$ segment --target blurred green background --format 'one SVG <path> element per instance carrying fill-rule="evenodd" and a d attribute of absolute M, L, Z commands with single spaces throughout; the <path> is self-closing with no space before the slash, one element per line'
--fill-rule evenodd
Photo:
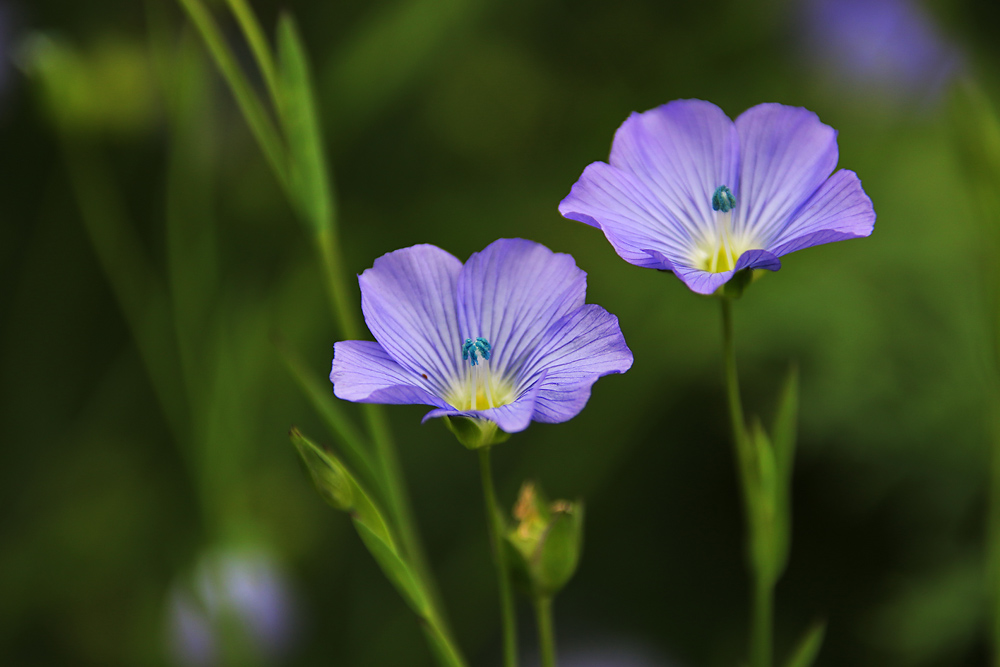
<path fill-rule="evenodd" d="M 550 496 L 586 499 L 586 546 L 578 575 L 556 602 L 557 633 L 563 654 L 630 652 L 652 665 L 733 666 L 744 653 L 747 598 L 740 509 L 722 388 L 718 307 L 669 276 L 621 262 L 598 231 L 560 218 L 555 207 L 588 163 L 606 158 L 614 131 L 628 115 L 683 96 L 712 100 L 732 116 L 765 100 L 806 106 L 839 131 L 840 165 L 858 172 L 879 216 L 873 237 L 789 255 L 781 271 L 758 282 L 736 306 L 738 352 L 746 407 L 769 420 L 781 378 L 793 360 L 802 368 L 801 439 L 795 476 L 792 560 L 777 592 L 777 649 L 782 656 L 815 618 L 830 623 L 820 666 L 987 665 L 989 660 L 985 563 L 992 373 L 989 273 L 996 260 L 955 148 L 955 121 L 946 85 L 901 89 L 852 77 L 815 57 L 800 3 L 519 0 L 382 0 L 364 3 L 255 0 L 252 5 L 270 34 L 282 9 L 296 15 L 312 62 L 326 147 L 336 182 L 346 271 L 359 274 L 384 252 L 429 241 L 464 259 L 498 237 L 527 237 L 573 255 L 589 276 L 588 299 L 617 314 L 636 359 L 631 372 L 598 381 L 587 409 L 566 425 L 536 424 L 494 451 L 498 491 L 508 507 L 523 479 L 537 478 Z M 3 0 L 0 25 L 6 58 L 0 102 L 0 443 L 0 663 L 7 665 L 173 665 L 170 616 L 212 563 L 248 554 L 276 578 L 292 630 L 269 665 L 432 665 L 417 623 L 360 543 L 347 518 L 322 504 L 286 435 L 293 424 L 326 445 L 333 440 L 281 361 L 276 341 L 295 351 L 320 381 L 328 374 L 336 333 L 316 256 L 226 88 L 176 3 L 166 1 Z M 388 409 L 418 520 L 459 642 L 474 665 L 499 664 L 498 612 L 475 459 L 438 422 L 420 426 L 421 406 Z M 969 0 L 922 5 L 944 42 L 993 99 L 1000 98 L 997 3 Z M 238 29 L 220 2 L 212 8 L 245 69 L 262 85 Z M 520 616 L 526 651 L 534 640 L 527 606 Z"/>

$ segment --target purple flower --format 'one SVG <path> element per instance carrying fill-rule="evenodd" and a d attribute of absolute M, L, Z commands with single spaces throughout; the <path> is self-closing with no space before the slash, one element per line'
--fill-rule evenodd
<path fill-rule="evenodd" d="M 591 163 L 558 208 L 562 216 L 600 228 L 622 259 L 639 266 L 672 271 L 694 292 L 710 295 L 741 269 L 780 269 L 780 256 L 813 245 L 871 235 L 876 214 L 854 171 L 840 170 L 831 175 L 839 157 L 835 131 L 808 110 L 776 104 L 758 104 L 731 121 L 716 105 L 700 100 L 678 100 L 640 114 L 634 112 L 615 133 L 609 163 Z"/>
<path fill-rule="evenodd" d="M 211 552 L 202 557 L 191 576 L 173 582 L 167 602 L 167 628 L 168 650 L 175 664 L 193 667 L 209 667 L 223 663 L 224 633 L 237 631 L 228 639 L 242 642 L 247 650 L 271 662 L 287 652 L 294 637 L 295 610 L 289 583 L 276 560 L 266 552 L 254 549 Z"/>
<path fill-rule="evenodd" d="M 335 394 L 342 399 L 361 402 L 434 405 L 426 417 L 467 417 L 492 422 L 508 433 L 525 429 L 530 421 L 563 422 L 578 414 L 587 402 L 592 384 L 602 375 L 625 372 L 632 364 L 632 355 L 623 338 L 617 318 L 598 306 L 585 303 L 586 275 L 569 255 L 554 253 L 540 244 L 521 239 L 500 239 L 464 263 L 434 245 L 419 245 L 385 254 L 359 277 L 365 321 L 377 341 L 337 341 L 331 375 Z"/>
<path fill-rule="evenodd" d="M 800 35 L 801 45 L 807 56 L 846 86 L 856 89 L 860 86 L 867 100 L 872 93 L 903 98 L 937 98 L 949 79 L 959 70 L 961 59 L 958 50 L 942 38 L 934 23 L 914 0 L 802 0 Z"/>

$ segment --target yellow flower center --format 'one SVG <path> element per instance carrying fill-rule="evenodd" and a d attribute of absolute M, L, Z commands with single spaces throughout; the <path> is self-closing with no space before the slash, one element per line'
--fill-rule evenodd
<path fill-rule="evenodd" d="M 705 234 L 700 244 L 695 247 L 692 253 L 693 266 L 703 270 L 715 273 L 733 270 L 740 256 L 748 250 L 760 247 L 754 239 L 734 234 L 732 227 L 732 211 L 736 205 L 735 198 L 726 186 L 719 186 L 712 197 L 712 207 L 715 212 L 715 227 Z"/>
<path fill-rule="evenodd" d="M 451 390 L 445 398 L 455 409 L 464 411 L 488 409 L 508 404 L 516 399 L 514 386 L 509 379 L 495 375 L 492 371 L 490 361 L 492 347 L 484 338 L 467 339 L 463 346 L 463 361 L 468 361 L 468 364 L 463 363 L 463 376 L 452 386 Z"/>

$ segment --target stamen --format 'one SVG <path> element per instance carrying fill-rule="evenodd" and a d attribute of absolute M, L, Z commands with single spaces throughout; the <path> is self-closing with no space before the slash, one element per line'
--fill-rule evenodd
<path fill-rule="evenodd" d="M 728 187 L 724 185 L 720 185 L 715 190 L 712 197 L 712 206 L 713 210 L 725 213 L 729 212 L 737 204 L 734 196 Z"/>
<path fill-rule="evenodd" d="M 462 356 L 463 360 L 469 360 L 472 366 L 476 366 L 479 362 L 479 356 L 488 361 L 490 359 L 492 346 L 484 337 L 478 337 L 474 340 L 467 337 L 462 346 Z"/>
<path fill-rule="evenodd" d="M 462 360 L 470 362 L 468 366 L 462 363 L 462 374 L 448 402 L 460 410 L 484 410 L 505 405 L 514 400 L 514 389 L 509 380 L 502 375 L 496 375 L 490 365 L 490 360 L 493 356 L 493 347 L 490 342 L 481 336 L 474 338 L 466 338 L 462 343 Z"/>

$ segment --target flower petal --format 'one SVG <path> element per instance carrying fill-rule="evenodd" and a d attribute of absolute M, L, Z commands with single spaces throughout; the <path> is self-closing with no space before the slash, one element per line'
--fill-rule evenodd
<path fill-rule="evenodd" d="M 827 180 L 823 185 L 793 218 L 787 227 L 774 241 L 774 254 L 780 256 L 807 247 L 839 240 L 868 236 L 872 233 L 876 216 L 870 199 L 864 191 L 856 174 L 848 170 L 840 170 Z"/>
<path fill-rule="evenodd" d="M 739 135 L 741 160 L 740 171 L 740 187 L 733 219 L 734 229 L 737 234 L 743 233 L 768 246 L 783 229 L 797 209 L 808 200 L 831 174 L 838 160 L 836 131 L 821 122 L 816 114 L 803 108 L 774 104 L 761 104 L 747 110 L 736 119 L 735 125 Z"/>
<path fill-rule="evenodd" d="M 334 394 L 340 399 L 358 402 L 400 404 L 423 404 L 446 407 L 445 402 L 434 394 L 429 381 L 400 366 L 378 343 L 370 341 L 340 341 L 334 345 L 334 357 L 330 378 L 333 383 Z"/>
<path fill-rule="evenodd" d="M 492 346 L 490 365 L 492 373 L 504 376 L 518 368 L 552 323 L 583 305 L 586 291 L 586 273 L 579 269 L 570 255 L 553 252 L 541 244 L 521 239 L 499 239 L 468 259 L 458 278 L 456 289 L 460 338 L 454 342 L 456 350 L 465 338 L 485 337 Z"/>
<path fill-rule="evenodd" d="M 503 432 L 514 433 L 526 429 L 530 423 L 535 410 L 540 384 L 535 385 L 524 392 L 513 402 L 499 407 L 472 411 L 460 411 L 453 408 L 443 408 L 432 410 L 423 417 L 422 422 L 438 417 L 447 416 L 457 416 L 483 419 L 495 422 Z"/>
<path fill-rule="evenodd" d="M 444 396 L 457 376 L 461 355 L 461 341 L 455 308 L 455 287 L 462 265 L 457 258 L 433 245 L 417 245 L 383 255 L 359 277 L 364 317 L 371 332 L 390 357 L 405 369 L 417 375 L 426 374 L 436 395 Z"/>
<path fill-rule="evenodd" d="M 595 162 L 588 166 L 572 188 L 570 194 L 560 202 L 559 211 L 564 217 L 601 228 L 619 256 L 635 265 L 649 268 L 668 269 L 651 250 L 685 256 L 693 243 L 684 226 L 666 209 L 663 204 L 637 176 L 602 162 Z"/>
<path fill-rule="evenodd" d="M 743 269 L 764 269 L 774 271 L 780 270 L 781 262 L 775 254 L 769 251 L 760 249 L 752 249 L 744 252 L 738 259 L 733 270 L 722 272 L 710 272 L 687 265 L 676 264 L 673 272 L 694 292 L 706 295 L 714 293 L 720 286 L 729 281 L 736 272 Z"/>
<path fill-rule="evenodd" d="M 726 185 L 739 200 L 738 172 L 740 159 L 740 143 L 734 124 L 722 110 L 709 102 L 691 99 L 674 101 L 640 114 L 634 112 L 616 132 L 611 151 L 610 165 L 635 174 L 683 227 L 693 246 L 714 231 L 716 214 L 712 207 L 713 194 L 719 186 Z"/>
<path fill-rule="evenodd" d="M 623 373 L 632 366 L 633 356 L 625 341 L 617 318 L 598 305 L 587 304 L 556 322 L 546 332 L 544 338 L 520 369 L 517 379 L 519 391 L 537 391 L 537 401 L 532 418 L 537 421 L 553 423 L 566 421 L 580 412 L 589 398 L 591 385 L 600 377 L 612 373 Z"/>

